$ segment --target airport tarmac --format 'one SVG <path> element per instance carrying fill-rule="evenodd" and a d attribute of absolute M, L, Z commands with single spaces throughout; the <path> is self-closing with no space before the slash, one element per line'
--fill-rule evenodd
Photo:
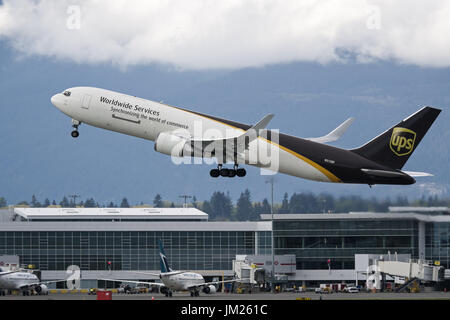
<path fill-rule="evenodd" d="M 261 300 L 450 300 L 450 292 L 445 292 L 431 291 L 433 292 L 411 293 L 391 293 L 387 292 L 373 293 L 364 292 L 356 293 L 338 293 L 326 294 L 304 293 L 279 293 L 275 294 L 269 293 L 233 294 L 226 293 L 204 294 L 197 297 L 190 297 L 188 293 L 174 293 L 172 297 L 166 297 L 158 293 L 154 294 L 150 293 L 140 294 L 112 294 L 112 300 L 190 300 L 194 301 L 203 300 L 237 300 L 242 301 Z M 98 296 L 84 293 L 53 293 L 43 296 L 34 295 L 30 296 L 14 295 L 0 296 L 0 301 L 3 300 L 96 300 Z"/>

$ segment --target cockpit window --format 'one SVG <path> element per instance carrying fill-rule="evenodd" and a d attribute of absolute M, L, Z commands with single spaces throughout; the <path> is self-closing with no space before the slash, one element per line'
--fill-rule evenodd
<path fill-rule="evenodd" d="M 71 92 L 69 91 L 64 91 L 63 95 L 64 94 L 66 96 L 70 96 L 71 94 Z"/>

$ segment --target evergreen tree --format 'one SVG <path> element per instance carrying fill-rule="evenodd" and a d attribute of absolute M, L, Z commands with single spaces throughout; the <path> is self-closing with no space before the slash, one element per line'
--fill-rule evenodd
<path fill-rule="evenodd" d="M 0 197 L 0 207 L 6 207 L 7 205 L 6 199 L 4 197 Z"/>
<path fill-rule="evenodd" d="M 230 219 L 233 207 L 232 202 L 229 196 L 222 192 L 217 191 L 213 193 L 209 202 L 211 206 L 211 210 L 210 217 L 211 220 Z"/>
<path fill-rule="evenodd" d="M 89 198 L 85 201 L 84 206 L 86 208 L 92 208 L 97 207 L 97 205 L 94 199 L 93 198 Z"/>
<path fill-rule="evenodd" d="M 323 193 L 319 195 L 316 202 L 320 207 L 320 211 L 317 212 L 320 212 L 325 213 L 329 212 L 333 212 L 334 206 L 334 198 L 332 195 Z"/>
<path fill-rule="evenodd" d="M 288 194 L 287 191 L 284 195 L 281 206 L 278 212 L 278 213 L 283 214 L 289 213 L 289 205 Z"/>
<path fill-rule="evenodd" d="M 262 207 L 261 210 L 262 214 L 271 214 L 271 206 L 266 198 L 265 198 L 262 203 Z"/>
<path fill-rule="evenodd" d="M 121 208 L 129 208 L 130 206 L 126 197 L 125 196 L 122 200 L 121 204 L 120 205 Z"/>
<path fill-rule="evenodd" d="M 204 201 L 202 205 L 201 210 L 209 215 L 212 213 L 212 209 L 210 204 L 209 201 Z"/>
<path fill-rule="evenodd" d="M 194 208 L 197 208 L 198 204 L 197 203 L 197 197 L 196 199 L 195 194 L 192 199 L 192 204 Z"/>
<path fill-rule="evenodd" d="M 55 200 L 53 200 L 52 203 L 52 205 L 56 206 L 57 205 Z"/>
<path fill-rule="evenodd" d="M 289 213 L 321 213 L 321 206 L 318 201 L 318 200 L 313 194 L 309 193 L 299 193 L 301 194 L 294 193 L 291 197 L 289 203 Z"/>
<path fill-rule="evenodd" d="M 264 213 L 263 211 L 261 202 L 257 202 L 253 204 L 253 216 L 251 220 L 260 220 L 260 215 Z"/>
<path fill-rule="evenodd" d="M 50 206 L 50 201 L 47 197 L 44 202 L 43 207 L 47 207 Z"/>
<path fill-rule="evenodd" d="M 158 193 L 154 198 L 153 203 L 156 208 L 159 208 L 163 207 L 163 203 L 162 198 Z"/>
<path fill-rule="evenodd" d="M 70 207 L 70 204 L 67 198 L 64 196 L 62 201 L 60 203 L 61 207 Z"/>
<path fill-rule="evenodd" d="M 251 201 L 250 191 L 247 189 L 243 192 L 241 192 L 240 196 L 236 204 L 236 217 L 235 215 L 236 220 L 240 221 L 244 221 L 249 220 L 254 218 L 253 213 L 253 207 Z"/>
<path fill-rule="evenodd" d="M 33 193 L 32 198 L 32 199 L 30 203 L 31 207 L 41 207 L 41 205 L 39 201 L 37 201 L 37 199 L 35 195 Z"/>

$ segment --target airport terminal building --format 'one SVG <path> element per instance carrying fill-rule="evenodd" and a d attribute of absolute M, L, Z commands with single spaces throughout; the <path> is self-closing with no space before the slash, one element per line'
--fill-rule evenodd
<path fill-rule="evenodd" d="M 67 277 L 66 270 L 69 265 L 77 265 L 81 268 L 82 287 L 96 287 L 98 278 L 139 279 L 153 279 L 139 274 L 134 274 L 130 271 L 159 271 L 159 260 L 158 239 L 162 239 L 173 269 L 198 271 L 208 277 L 233 275 L 232 261 L 238 256 L 260 256 L 260 266 L 270 270 L 272 266 L 271 253 L 272 215 L 261 215 L 261 221 L 208 221 L 208 215 L 194 208 L 16 208 L 0 210 L 0 255 L 19 256 L 21 264 L 32 264 L 41 270 L 43 280 L 63 279 Z M 355 270 L 355 254 L 409 254 L 412 259 L 424 259 L 433 261 L 450 269 L 450 210 L 446 208 L 391 208 L 390 212 L 382 213 L 308 214 L 282 214 L 273 216 L 273 232 L 275 248 L 275 273 L 284 273 L 289 282 L 313 283 L 327 281 L 342 282 L 364 280 L 364 275 Z M 284 255 L 295 255 L 295 267 L 286 272 L 279 260 Z"/>

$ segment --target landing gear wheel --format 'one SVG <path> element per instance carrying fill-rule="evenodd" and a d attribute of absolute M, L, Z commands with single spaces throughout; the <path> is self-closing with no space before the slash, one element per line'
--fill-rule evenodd
<path fill-rule="evenodd" d="M 236 170 L 236 173 L 238 177 L 244 177 L 246 174 L 246 170 L 244 168 L 240 168 Z"/>
<path fill-rule="evenodd" d="M 76 130 L 75 130 L 71 132 L 71 136 L 74 138 L 77 138 L 79 136 L 79 132 Z"/>
<path fill-rule="evenodd" d="M 215 178 L 219 177 L 220 173 L 218 169 L 212 169 L 210 172 L 210 176 L 214 178 Z"/>
<path fill-rule="evenodd" d="M 197 297 L 199 296 L 199 292 L 197 291 L 196 290 L 194 295 Z"/>
<path fill-rule="evenodd" d="M 224 169 L 220 169 L 220 175 L 223 177 L 227 177 L 229 176 L 229 172 L 230 170 L 225 168 Z"/>
<path fill-rule="evenodd" d="M 231 178 L 236 176 L 237 175 L 237 171 L 232 169 L 230 169 L 228 174 L 228 178 L 229 177 Z"/>
<path fill-rule="evenodd" d="M 191 297 L 194 297 L 194 292 L 191 291 L 190 294 Z"/>

